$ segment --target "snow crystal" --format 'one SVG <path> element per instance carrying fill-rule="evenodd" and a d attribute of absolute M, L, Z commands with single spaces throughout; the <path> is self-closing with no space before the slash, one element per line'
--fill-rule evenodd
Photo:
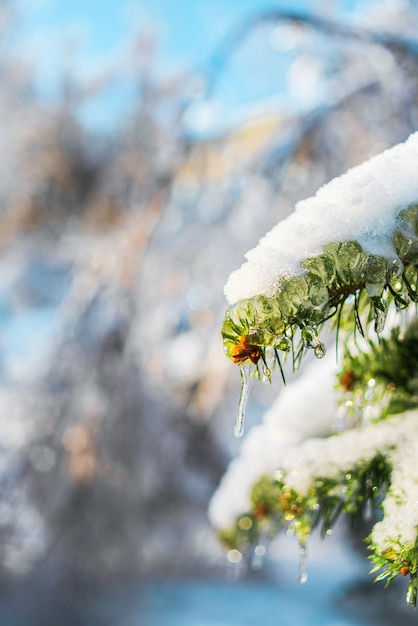
<path fill-rule="evenodd" d="M 262 238 L 257 246 L 246 254 L 248 261 L 230 276 L 225 287 L 225 293 L 230 303 L 259 294 L 272 295 L 277 287 L 278 282 L 281 278 L 303 273 L 300 264 L 305 258 L 319 254 L 325 244 L 335 241 L 357 240 L 367 252 L 384 256 L 397 255 L 390 243 L 398 212 L 418 199 L 418 133 L 414 133 L 406 142 L 389 149 L 354 168 L 320 188 L 315 196 L 298 203 L 293 214 L 281 222 Z"/>

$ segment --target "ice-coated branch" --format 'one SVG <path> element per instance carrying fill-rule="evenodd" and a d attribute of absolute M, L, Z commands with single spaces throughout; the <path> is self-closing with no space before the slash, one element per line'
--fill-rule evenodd
<path fill-rule="evenodd" d="M 222 328 L 226 356 L 242 368 L 257 368 L 258 373 L 269 376 L 272 363 L 281 366 L 279 353 L 291 354 L 296 365 L 308 348 L 321 358 L 326 354 L 318 334 L 324 322 L 332 317 L 346 334 L 345 354 L 338 377 L 338 392 L 332 382 L 337 365 L 328 356 L 305 376 L 286 388 L 262 424 L 251 431 L 244 443 L 241 455 L 233 461 L 210 505 L 210 517 L 227 547 L 246 553 L 264 537 L 271 536 L 283 529 L 295 533 L 304 556 L 307 538 L 317 525 L 326 535 L 342 512 L 355 519 L 367 517 L 375 524 L 368 539 L 373 572 L 378 572 L 377 580 L 391 580 L 400 574 L 410 576 L 406 601 L 415 607 L 418 593 L 418 471 L 416 463 L 418 444 L 417 321 L 410 316 L 408 306 L 418 300 L 418 133 L 406 141 L 359 166 L 324 186 L 314 197 L 299 203 L 294 213 L 268 233 L 248 254 L 246 263 L 231 275 L 224 290 L 230 303 Z M 371 323 L 381 339 L 374 343 L 366 333 Z M 383 333 L 388 312 L 393 316 L 391 333 Z M 374 513 L 381 506 L 384 518 L 376 523 Z M 341 414 L 351 429 L 342 431 Z M 356 339 L 353 329 L 364 337 Z M 397 312 L 408 309 L 403 316 Z"/>
<path fill-rule="evenodd" d="M 221 528 L 233 525 L 236 517 L 251 506 L 251 492 L 254 484 L 264 475 L 272 475 L 275 469 L 282 466 L 286 451 L 290 448 L 297 450 L 301 443 L 310 438 L 326 437 L 349 428 L 362 427 L 360 431 L 366 437 L 368 432 L 363 426 L 409 410 L 418 409 L 418 370 L 416 366 L 418 347 L 418 320 L 403 316 L 401 324 L 394 327 L 376 343 L 372 341 L 353 342 L 351 337 L 346 337 L 344 356 L 341 363 L 336 361 L 334 350 L 330 350 L 322 361 L 309 363 L 301 375 L 282 390 L 273 406 L 266 412 L 261 423 L 250 430 L 242 446 L 239 456 L 233 460 L 210 504 L 209 514 L 214 527 Z M 339 438 L 331 438 L 328 445 L 339 444 Z"/>
<path fill-rule="evenodd" d="M 416 259 L 418 255 L 418 134 L 413 134 L 408 140 L 356 167 L 322 187 L 313 198 L 298 203 L 294 213 L 271 230 L 247 256 L 247 262 L 230 276 L 225 288 L 226 295 L 231 305 L 226 313 L 222 331 L 226 355 L 237 365 L 262 362 L 269 373 L 269 357 L 280 365 L 279 351 L 288 353 L 292 347 L 293 360 L 296 364 L 305 350 L 311 348 L 319 358 L 323 356 L 324 348 L 317 335 L 319 327 L 332 316 L 340 323 L 347 318 L 342 313 L 344 304 L 351 301 L 351 317 L 360 332 L 364 334 L 364 325 L 373 319 L 376 332 L 383 331 L 389 303 L 393 303 L 398 309 L 406 308 L 410 302 L 418 300 Z"/>

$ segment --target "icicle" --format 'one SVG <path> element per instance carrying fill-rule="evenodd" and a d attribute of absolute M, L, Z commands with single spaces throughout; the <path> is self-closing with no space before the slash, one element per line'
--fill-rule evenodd
<path fill-rule="evenodd" d="M 263 383 L 267 384 L 271 384 L 271 371 L 268 365 L 263 365 L 262 370 L 262 377 L 261 379 Z"/>
<path fill-rule="evenodd" d="M 255 365 L 240 365 L 240 370 L 242 382 L 241 390 L 238 409 L 238 413 L 235 424 L 234 433 L 236 437 L 242 437 L 244 430 L 245 414 L 251 386 L 253 380 L 251 376 L 255 368 Z"/>
<path fill-rule="evenodd" d="M 363 517 L 364 521 L 371 521 L 373 518 L 373 504 L 371 498 L 368 498 L 366 501 L 363 512 Z"/>
<path fill-rule="evenodd" d="M 411 606 L 415 609 L 416 608 L 417 598 L 417 574 L 415 573 L 410 575 L 410 582 L 409 582 L 406 594 L 406 603 Z"/>
<path fill-rule="evenodd" d="M 280 337 L 280 339 L 276 342 L 275 346 L 278 350 L 286 352 L 290 352 L 292 345 L 291 339 L 284 335 Z"/>
<path fill-rule="evenodd" d="M 271 384 L 272 380 L 271 373 L 271 368 L 273 367 L 275 356 L 274 349 L 270 347 L 265 349 L 264 359 L 262 356 L 263 361 L 264 361 L 262 369 L 262 375 L 261 379 L 263 383 L 267 384 Z"/>
<path fill-rule="evenodd" d="M 316 331 L 313 327 L 307 325 L 302 328 L 301 334 L 303 342 L 306 348 L 313 349 L 316 357 L 320 359 L 324 357 L 326 353 L 325 345 L 319 340 L 318 335 Z"/>
<path fill-rule="evenodd" d="M 301 334 L 303 342 L 306 348 L 310 349 L 314 349 L 320 344 L 317 333 L 313 327 L 307 325 L 302 328 Z"/>
<path fill-rule="evenodd" d="M 307 564 L 307 549 L 305 543 L 300 543 L 299 554 L 299 562 L 298 583 L 302 584 L 306 583 L 308 579 Z"/>
<path fill-rule="evenodd" d="M 388 307 L 387 301 L 380 297 L 373 297 L 372 299 L 374 310 L 375 323 L 374 324 L 374 329 L 376 333 L 381 333 L 383 330 L 386 322 Z"/>

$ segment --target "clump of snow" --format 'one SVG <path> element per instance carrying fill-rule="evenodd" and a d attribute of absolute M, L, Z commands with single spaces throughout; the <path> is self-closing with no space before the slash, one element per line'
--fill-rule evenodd
<path fill-rule="evenodd" d="M 418 450 L 416 435 L 418 424 L 418 411 L 414 410 L 362 428 L 348 431 L 336 437 L 318 440 L 313 439 L 291 449 L 282 457 L 280 469 L 285 472 L 287 485 L 302 494 L 307 494 L 316 477 L 339 477 L 362 461 L 369 461 L 380 451 L 392 465 L 391 486 L 383 503 L 384 519 L 376 524 L 372 532 L 372 540 L 380 553 L 389 548 L 395 549 L 399 545 L 405 548 L 414 545 L 418 534 L 418 477 L 415 466 Z"/>
<path fill-rule="evenodd" d="M 232 462 L 210 504 L 209 516 L 213 525 L 219 528 L 230 528 L 239 516 L 251 509 L 250 495 L 253 485 L 263 475 L 274 475 L 274 470 L 280 470 L 280 474 L 285 476 L 286 484 L 300 494 L 306 495 L 312 487 L 316 478 L 325 477 L 339 479 L 360 463 L 369 461 L 380 452 L 393 467 L 391 485 L 383 504 L 384 516 L 382 521 L 376 524 L 372 532 L 372 540 L 380 553 L 389 548 L 411 547 L 418 537 L 418 474 L 415 468 L 418 451 L 416 436 L 418 425 L 418 411 L 415 410 L 333 436 L 322 438 L 326 434 L 331 434 L 336 415 L 335 396 L 332 392 L 334 361 L 328 357 L 311 371 L 285 389 L 271 409 L 266 414 L 262 425 L 253 428 L 242 446 L 241 455 Z"/>
<path fill-rule="evenodd" d="M 353 429 L 331 438 L 318 440 L 314 439 L 306 441 L 301 445 L 286 452 L 281 459 L 280 468 L 286 475 L 286 484 L 301 494 L 307 494 L 312 484 L 313 479 L 317 477 L 337 477 L 354 467 L 361 460 L 370 460 L 379 451 L 387 453 L 387 449 L 392 443 L 391 430 L 400 421 L 392 419 L 360 429 Z M 418 416 L 415 416 L 415 425 L 418 420 Z"/>
<path fill-rule="evenodd" d="M 293 214 L 281 222 L 262 238 L 257 246 L 246 254 L 248 261 L 230 276 L 225 287 L 225 294 L 230 304 L 258 294 L 273 295 L 280 279 L 302 273 L 301 262 L 308 257 L 320 254 L 325 244 L 338 241 L 357 240 L 366 252 L 388 257 L 397 255 L 391 242 L 399 212 L 418 199 L 418 133 L 414 133 L 407 141 L 383 152 L 328 183 L 319 190 L 315 196 L 298 203 Z"/>
<path fill-rule="evenodd" d="M 416 441 L 417 423 L 417 412 L 411 414 L 402 426 L 402 434 L 392 433 L 394 440 L 398 444 L 396 450 L 391 454 L 394 465 L 391 487 L 388 494 L 383 503 L 383 510 L 384 516 L 382 521 L 375 524 L 371 536 L 373 543 L 383 552 L 387 549 L 399 549 L 399 544 L 405 548 L 411 547 L 415 544 L 418 534 L 418 478 L 415 467 L 415 462 L 418 452 L 418 445 Z"/>
<path fill-rule="evenodd" d="M 209 517 L 214 527 L 223 528 L 232 526 L 237 516 L 250 509 L 250 496 L 253 485 L 263 474 L 271 474 L 280 464 L 285 450 L 296 445 L 308 437 L 317 437 L 330 434 L 337 415 L 336 399 L 333 388 L 337 367 L 334 350 L 330 350 L 325 358 L 318 362 L 311 363 L 306 369 L 304 375 L 297 379 L 282 390 L 277 400 L 264 416 L 263 423 L 253 428 L 246 437 L 241 448 L 240 456 L 232 461 L 211 501 L 209 508 Z"/>

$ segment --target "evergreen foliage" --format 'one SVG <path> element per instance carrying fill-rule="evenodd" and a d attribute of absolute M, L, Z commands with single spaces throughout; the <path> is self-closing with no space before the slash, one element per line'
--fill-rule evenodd
<path fill-rule="evenodd" d="M 341 514 L 348 516 L 353 526 L 367 518 L 373 527 L 367 540 L 376 580 L 390 582 L 399 575 L 410 577 L 406 601 L 415 608 L 417 599 L 418 533 L 415 517 L 418 477 L 408 469 L 407 458 L 415 455 L 414 440 L 418 411 L 418 321 L 408 314 L 418 301 L 418 205 L 413 203 L 396 211 L 382 243 L 386 253 L 381 255 L 369 251 L 355 239 L 326 243 L 319 254 L 307 256 L 300 264 L 300 273 L 282 276 L 270 293 L 237 300 L 226 312 L 222 333 L 226 355 L 241 368 L 243 382 L 238 421 L 241 429 L 249 387 L 249 377 L 271 378 L 271 368 L 278 366 L 284 381 L 281 356 L 292 359 L 294 369 L 298 367 L 305 353 L 311 349 L 319 359 L 325 355 L 325 347 L 319 337 L 323 324 L 331 319 L 337 331 L 337 342 L 344 353 L 335 386 L 342 411 L 357 428 L 333 435 L 324 440 L 309 440 L 306 446 L 283 455 L 283 462 L 272 475 L 262 475 L 252 486 L 250 508 L 239 515 L 232 526 L 220 530 L 220 539 L 228 548 L 248 554 L 261 542 L 283 530 L 296 536 L 303 551 L 308 537 L 318 527 L 323 537 L 330 533 Z M 390 333 L 384 332 L 388 314 L 393 312 L 403 322 L 392 327 Z"/>
<path fill-rule="evenodd" d="M 261 295 L 239 301 L 231 306 L 226 313 L 222 329 L 222 333 L 226 355 L 235 363 L 239 365 L 250 362 L 257 365 L 257 372 L 260 377 L 259 360 L 269 375 L 271 366 L 277 364 L 282 371 L 279 352 L 292 355 L 294 368 L 298 366 L 303 355 L 310 348 L 319 359 L 325 355 L 325 347 L 318 337 L 318 333 L 324 322 L 335 317 L 337 325 L 349 328 L 351 319 L 356 329 L 364 336 L 364 321 L 374 320 L 374 330 L 380 334 L 384 328 L 388 307 L 391 302 L 400 310 L 408 307 L 409 303 L 418 301 L 417 279 L 418 245 L 418 205 L 413 205 L 399 213 L 395 232 L 392 238 L 394 253 L 392 258 L 368 254 L 356 241 L 344 241 L 326 245 L 322 253 L 306 259 L 302 264 L 303 274 L 282 279 L 273 296 Z M 350 301 L 351 305 L 348 312 L 346 305 Z"/>

